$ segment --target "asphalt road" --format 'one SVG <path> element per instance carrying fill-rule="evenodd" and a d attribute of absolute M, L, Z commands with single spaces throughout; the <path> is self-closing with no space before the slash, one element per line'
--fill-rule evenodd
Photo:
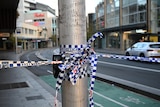
<path fill-rule="evenodd" d="M 99 57 L 98 60 L 97 73 L 100 73 L 105 75 L 110 76 L 117 78 L 118 78 L 129 81 L 139 84 L 149 87 L 154 88 L 160 90 L 160 70 L 159 66 L 160 64 L 153 63 L 149 63 L 143 62 L 133 61 L 118 59 Z M 31 67 L 27 67 L 27 69 L 31 70 L 35 75 L 40 76 L 51 74 L 49 73 L 52 72 L 52 66 L 50 65 L 46 65 L 48 66 Z M 32 52 L 25 53 L 21 58 L 21 60 L 32 60 L 36 61 L 41 60 L 35 55 L 36 51 L 32 51 Z M 47 49 L 45 50 L 44 50 L 42 54 L 45 56 L 45 55 L 49 58 L 51 59 L 52 58 L 48 56 L 52 56 L 53 53 L 51 52 L 54 50 Z"/>
<path fill-rule="evenodd" d="M 41 65 L 43 66 L 39 66 L 27 67 L 25 67 L 37 76 L 41 76 L 47 75 L 51 74 L 47 72 L 50 71 L 52 71 L 52 65 Z M 37 58 L 36 54 L 35 56 L 36 51 L 31 51 L 33 52 L 28 52 L 22 55 L 20 59 L 22 61 L 27 61 L 25 60 L 30 61 L 39 61 L 42 59 Z"/>
<path fill-rule="evenodd" d="M 140 84 L 147 85 L 145 86 L 153 87 L 159 89 L 160 89 L 160 67 L 159 69 L 160 64 L 151 63 L 141 62 L 125 60 L 117 59 L 103 58 L 99 58 L 97 70 L 97 72 L 107 75 L 119 78 L 130 81 Z"/>

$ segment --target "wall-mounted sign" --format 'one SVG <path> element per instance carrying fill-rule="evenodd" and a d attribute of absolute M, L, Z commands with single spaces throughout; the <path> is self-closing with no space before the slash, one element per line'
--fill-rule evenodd
<path fill-rule="evenodd" d="M 34 13 L 34 17 L 44 17 L 46 15 L 43 13 Z"/>
<path fill-rule="evenodd" d="M 45 22 L 34 22 L 33 25 L 36 26 L 40 26 L 45 25 Z"/>
<path fill-rule="evenodd" d="M 9 37 L 11 35 L 8 33 L 0 33 L 0 37 Z"/>

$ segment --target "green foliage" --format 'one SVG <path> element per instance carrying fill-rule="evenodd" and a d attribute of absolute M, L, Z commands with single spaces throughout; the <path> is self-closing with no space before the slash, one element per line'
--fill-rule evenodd
<path fill-rule="evenodd" d="M 91 39 L 91 37 L 96 31 L 94 27 L 94 23 L 93 25 L 92 23 L 88 25 L 90 26 L 87 28 L 87 41 L 90 37 Z"/>

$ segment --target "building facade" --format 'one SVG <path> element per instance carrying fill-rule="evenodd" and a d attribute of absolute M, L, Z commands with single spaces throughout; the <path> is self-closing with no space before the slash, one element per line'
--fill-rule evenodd
<path fill-rule="evenodd" d="M 16 31 L 15 35 L 17 42 L 16 40 L 17 44 L 17 47 L 19 47 L 19 46 L 23 48 L 25 50 L 34 49 L 38 49 L 36 48 L 41 47 L 41 41 L 44 40 L 45 36 L 44 38 L 44 33 L 46 33 L 42 31 L 44 30 L 40 27 L 39 27 L 32 25 L 23 23 L 21 26 L 22 27 L 17 28 Z"/>
<path fill-rule="evenodd" d="M 18 7 L 18 11 L 20 15 L 19 16 L 17 22 L 17 29 L 23 31 L 24 27 L 24 24 L 30 26 L 29 31 L 34 31 L 35 29 L 35 27 L 40 28 L 43 30 L 38 34 L 43 36 L 36 36 L 32 33 L 33 34 L 32 37 L 29 37 L 25 32 L 19 32 L 23 34 L 17 34 L 23 36 L 23 41 L 21 39 L 22 37 L 18 36 L 17 36 L 18 38 L 16 39 L 19 39 L 22 41 L 23 49 L 30 49 L 30 47 L 24 47 L 29 45 L 26 44 L 32 43 L 32 45 L 31 45 L 33 49 L 41 48 L 46 47 L 52 47 L 53 45 L 53 44 L 50 38 L 55 35 L 56 35 L 57 31 L 56 32 L 57 28 L 56 24 L 57 16 L 55 14 L 55 10 L 46 5 L 39 3 L 34 0 L 20 0 L 19 6 Z M 25 29 L 27 29 L 26 27 Z M 31 34 L 29 35 L 31 36 Z M 36 37 L 38 38 L 35 38 Z M 25 39 L 27 40 L 24 40 Z"/>
<path fill-rule="evenodd" d="M 97 30 L 102 32 L 104 34 L 104 38 L 101 41 L 100 48 L 114 48 L 124 50 L 129 47 L 134 43 L 140 41 L 138 40 L 143 39 L 145 41 L 159 41 L 159 37 L 158 34 L 160 30 L 159 23 L 160 4 L 160 0 L 104 0 L 104 1 L 98 4 L 96 8 L 97 19 L 96 26 Z"/>

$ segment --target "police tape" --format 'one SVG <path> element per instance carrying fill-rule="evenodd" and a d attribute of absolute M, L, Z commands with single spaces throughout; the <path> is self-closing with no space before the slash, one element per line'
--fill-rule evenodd
<path fill-rule="evenodd" d="M 62 56 L 65 60 L 65 62 L 64 63 L 59 65 L 59 69 L 61 70 L 57 79 L 56 86 L 56 94 L 55 99 L 57 99 L 58 92 L 61 86 L 63 81 L 65 80 L 69 80 L 73 85 L 76 84 L 77 80 L 83 78 L 87 75 L 87 73 L 90 75 L 90 80 L 89 97 L 89 103 L 90 107 L 94 107 L 93 96 L 93 91 L 95 79 L 96 78 L 97 60 L 98 59 L 96 55 L 96 54 L 92 48 L 91 50 L 91 45 L 97 37 L 103 38 L 103 34 L 101 33 L 95 33 L 88 41 L 86 45 L 61 45 L 60 48 Z M 87 67 L 88 64 L 90 67 L 90 73 L 87 72 Z M 56 103 L 55 106 L 57 105 Z M 55 102 L 57 102 L 56 100 Z"/>
<path fill-rule="evenodd" d="M 0 69 L 5 68 L 11 68 L 22 67 L 26 67 L 37 66 L 44 65 L 57 64 L 61 64 L 65 62 L 61 61 L 16 61 L 4 60 L 0 60 Z M 160 58 L 143 57 L 133 56 L 116 55 L 112 54 L 100 54 L 98 55 L 97 56 L 97 57 L 101 57 L 112 58 L 117 59 L 132 60 L 146 62 L 156 63 L 160 63 Z"/>
<path fill-rule="evenodd" d="M 111 54 L 100 54 L 96 56 L 100 57 L 104 57 L 108 58 L 121 59 L 127 60 L 140 61 L 145 62 L 156 63 L 160 63 L 160 58 L 144 57 L 134 56 L 117 55 Z"/>
<path fill-rule="evenodd" d="M 4 60 L 0 60 L 0 69 L 6 68 L 4 69 L 9 68 L 24 67 L 39 66 L 43 65 L 56 64 L 60 64 L 63 62 L 61 61 L 16 61 Z"/>

